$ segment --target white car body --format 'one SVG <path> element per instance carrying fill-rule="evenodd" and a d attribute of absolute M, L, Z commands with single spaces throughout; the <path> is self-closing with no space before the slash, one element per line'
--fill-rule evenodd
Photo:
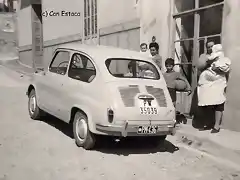
<path fill-rule="evenodd" d="M 34 88 L 36 92 L 36 98 L 40 109 L 68 123 L 72 122 L 73 114 L 78 109 L 87 116 L 89 129 L 92 133 L 113 136 L 151 136 L 175 135 L 175 109 L 170 96 L 164 79 L 158 66 L 150 59 L 138 52 L 103 46 L 89 46 L 76 43 L 64 45 L 56 49 L 55 54 L 59 51 L 69 51 L 70 57 L 75 53 L 79 53 L 90 59 L 94 66 L 96 71 L 96 75 L 91 82 L 85 82 L 68 77 L 70 65 L 68 65 L 67 73 L 63 75 L 51 72 L 49 68 L 46 71 L 35 73 L 29 86 L 27 94 L 29 95 L 31 89 Z M 157 69 L 160 75 L 160 80 L 126 78 L 122 78 L 114 77 L 109 71 L 104 61 L 110 58 L 118 58 L 135 59 L 152 63 Z M 157 114 L 150 114 L 146 113 L 146 108 L 141 115 L 140 108 L 144 109 L 144 97 L 149 97 L 153 99 L 150 105 L 157 109 Z M 157 132 L 152 131 L 138 134 L 140 126 L 146 127 L 149 126 L 158 126 Z M 71 59 L 65 59 L 70 62 Z M 110 121 L 109 117 L 113 118 Z"/>

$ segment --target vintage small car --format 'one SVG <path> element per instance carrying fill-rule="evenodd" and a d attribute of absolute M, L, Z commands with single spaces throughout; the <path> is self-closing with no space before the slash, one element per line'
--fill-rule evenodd
<path fill-rule="evenodd" d="M 29 99 L 28 104 L 29 115 L 33 119 L 37 119 L 41 118 L 43 114 L 50 114 L 67 123 L 71 124 L 73 128 L 73 133 L 77 146 L 87 149 L 92 149 L 96 142 L 97 135 L 106 135 L 121 138 L 131 136 L 145 136 L 155 142 L 165 139 L 167 135 L 174 135 L 176 122 L 175 117 L 175 109 L 172 102 L 164 79 L 159 68 L 150 58 L 146 57 L 139 52 L 104 46 L 93 46 L 76 43 L 72 43 L 61 46 L 57 48 L 49 65 L 46 70 L 34 73 L 26 93 Z"/>

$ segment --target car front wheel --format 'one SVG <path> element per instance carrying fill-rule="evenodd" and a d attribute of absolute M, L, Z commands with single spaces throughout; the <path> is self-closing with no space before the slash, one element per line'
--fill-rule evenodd
<path fill-rule="evenodd" d="M 34 89 L 29 93 L 28 106 L 28 108 L 29 114 L 32 119 L 36 120 L 40 119 L 41 115 L 42 115 L 42 111 L 38 106 L 37 102 L 36 93 Z"/>
<path fill-rule="evenodd" d="M 86 116 L 82 112 L 78 111 L 75 114 L 73 124 L 73 133 L 75 140 L 77 146 L 79 147 L 83 147 L 84 149 L 88 150 L 92 149 L 95 145 L 96 139 L 95 140 L 95 135 L 91 132 L 90 132 L 88 124 L 88 120 Z"/>

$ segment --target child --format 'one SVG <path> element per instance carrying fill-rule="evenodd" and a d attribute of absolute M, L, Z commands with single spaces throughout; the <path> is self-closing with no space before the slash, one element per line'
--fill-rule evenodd
<path fill-rule="evenodd" d="M 128 77 L 133 77 L 133 62 L 132 61 L 128 63 L 128 72 L 123 76 Z"/>
<path fill-rule="evenodd" d="M 167 58 L 165 62 L 165 66 L 167 70 L 163 75 L 167 85 L 172 101 L 175 107 L 176 107 L 176 93 L 175 84 L 175 80 L 183 80 L 187 84 L 187 88 L 186 90 L 188 93 L 189 96 L 191 93 L 191 87 L 187 80 L 178 72 L 175 72 L 173 68 L 174 66 L 174 59 L 170 58 Z M 175 124 L 180 124 L 182 121 L 185 125 L 187 122 L 187 121 L 186 117 L 179 112 L 176 112 L 176 117 L 177 123 Z"/>
<path fill-rule="evenodd" d="M 175 84 L 175 80 L 183 80 L 187 84 L 187 88 L 186 90 L 188 93 L 189 96 L 191 93 L 191 87 L 186 79 L 179 73 L 181 72 L 175 72 L 173 68 L 174 68 L 174 59 L 170 58 L 167 58 L 165 62 L 165 66 L 167 70 L 163 75 L 165 80 L 173 103 L 175 107 L 176 105 L 176 93 Z"/>
<path fill-rule="evenodd" d="M 140 46 L 140 53 L 147 57 L 147 58 L 151 58 L 151 55 L 148 49 L 148 45 L 146 43 L 142 43 Z"/>

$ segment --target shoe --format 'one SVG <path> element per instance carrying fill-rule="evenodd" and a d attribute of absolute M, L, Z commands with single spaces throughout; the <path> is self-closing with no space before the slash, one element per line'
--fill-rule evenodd
<path fill-rule="evenodd" d="M 199 131 L 205 131 L 205 128 L 198 128 Z"/>
<path fill-rule="evenodd" d="M 218 129 L 213 128 L 211 132 L 212 133 L 218 133 L 220 130 L 220 128 Z"/>
<path fill-rule="evenodd" d="M 199 128 L 199 131 L 203 131 L 209 130 L 213 129 L 207 126 L 202 127 L 204 128 Z"/>

